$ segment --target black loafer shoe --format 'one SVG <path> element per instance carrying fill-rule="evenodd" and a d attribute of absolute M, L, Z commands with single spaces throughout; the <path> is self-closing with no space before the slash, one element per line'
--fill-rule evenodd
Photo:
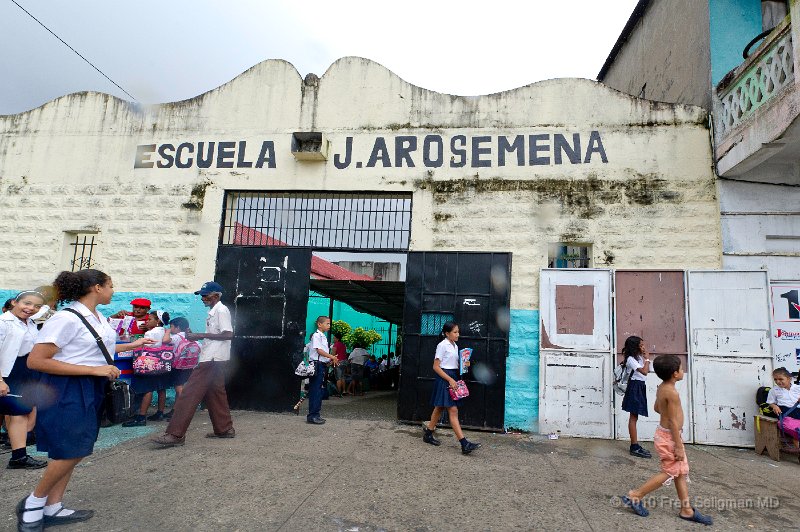
<path fill-rule="evenodd" d="M 467 441 L 462 447 L 461 452 L 466 455 L 471 453 L 472 451 L 477 449 L 480 448 L 481 444 L 479 443 L 475 443 Z"/>
<path fill-rule="evenodd" d="M 39 460 L 30 456 L 31 455 L 27 455 L 22 458 L 14 460 L 9 460 L 7 467 L 7 469 L 38 469 L 43 468 L 47 466 L 47 460 Z"/>
<path fill-rule="evenodd" d="M 26 509 L 25 505 L 28 497 L 26 496 L 17 505 L 16 509 L 18 524 L 18 532 L 39 532 L 43 530 L 44 524 L 44 518 L 34 522 L 24 522 L 23 517 L 26 512 L 29 511 L 43 510 L 44 506 Z"/>
<path fill-rule="evenodd" d="M 60 515 L 66 508 L 62 508 L 59 512 L 52 516 L 44 516 L 43 523 L 44 527 L 58 526 L 64 524 L 71 524 L 88 520 L 94 516 L 94 510 L 74 510 L 71 514 L 65 515 Z"/>
<path fill-rule="evenodd" d="M 433 431 L 428 429 L 424 429 L 423 442 L 436 446 L 441 445 L 441 441 L 434 437 Z"/>
<path fill-rule="evenodd" d="M 307 419 L 307 423 L 311 424 L 320 425 L 325 424 L 326 420 L 321 418 L 315 418 L 311 419 Z"/>

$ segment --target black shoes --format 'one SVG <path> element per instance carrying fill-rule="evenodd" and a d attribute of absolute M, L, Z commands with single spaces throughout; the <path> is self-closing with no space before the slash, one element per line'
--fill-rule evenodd
<path fill-rule="evenodd" d="M 59 512 L 52 516 L 45 515 L 43 519 L 43 525 L 46 527 L 70 524 L 86 521 L 94 516 L 94 510 L 73 510 L 69 515 L 59 515 L 65 509 L 63 508 Z"/>
<path fill-rule="evenodd" d="M 326 420 L 322 418 L 310 418 L 312 419 L 307 419 L 307 423 L 311 424 L 320 425 L 325 424 Z"/>
<path fill-rule="evenodd" d="M 428 429 L 429 428 L 424 428 L 424 432 L 423 439 L 424 442 L 432 445 L 437 446 L 441 445 L 441 441 L 435 438 L 432 430 Z"/>
<path fill-rule="evenodd" d="M 638 443 L 630 446 L 630 454 L 637 457 L 644 458 L 650 458 L 652 457 L 651 453 L 642 447 Z"/>
<path fill-rule="evenodd" d="M 461 444 L 462 449 L 461 450 L 462 454 L 467 455 L 471 453 L 472 451 L 477 449 L 481 447 L 481 444 L 468 441 L 468 440 L 464 439 L 464 440 Z"/>
<path fill-rule="evenodd" d="M 43 468 L 47 466 L 47 460 L 39 460 L 28 455 L 25 456 L 16 460 L 12 459 L 8 461 L 7 469 L 38 469 Z"/>
<path fill-rule="evenodd" d="M 135 417 L 123 423 L 122 422 L 122 427 L 130 427 L 147 426 L 147 417 L 140 415 L 136 415 Z"/>
<path fill-rule="evenodd" d="M 147 417 L 147 421 L 161 421 L 165 419 L 165 416 L 163 411 L 158 411 L 155 413 Z"/>

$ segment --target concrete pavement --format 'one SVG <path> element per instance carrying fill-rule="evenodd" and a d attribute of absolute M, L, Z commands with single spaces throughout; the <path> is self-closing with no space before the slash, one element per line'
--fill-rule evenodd
<path fill-rule="evenodd" d="M 563 438 L 552 441 L 540 436 L 469 433 L 484 445 L 471 456 L 462 456 L 450 430 L 438 431 L 444 445 L 437 448 L 421 443 L 421 428 L 393 422 L 394 395 L 385 391 L 362 398 L 331 399 L 323 404 L 324 427 L 305 424 L 303 416 L 249 412 L 234 412 L 237 438 L 230 440 L 205 439 L 210 426 L 206 412 L 197 412 L 184 447 L 157 449 L 143 436 L 94 453 L 77 468 L 65 500 L 71 507 L 92 507 L 98 514 L 90 521 L 62 530 L 101 531 L 132 530 L 331 530 L 364 531 L 393 530 L 633 530 L 656 529 L 698 530 L 702 526 L 681 522 L 676 516 L 674 487 L 662 487 L 650 504 L 651 516 L 642 519 L 619 507 L 615 496 L 642 482 L 659 468 L 657 460 L 635 459 L 627 454 L 626 442 Z M 688 453 L 692 469 L 690 491 L 714 518 L 716 530 L 792 530 L 800 526 L 800 464 L 788 458 L 779 464 L 750 450 L 690 445 Z M 32 488 L 42 472 L 8 471 L 2 468 L 0 528 L 14 530 L 14 503 Z"/>

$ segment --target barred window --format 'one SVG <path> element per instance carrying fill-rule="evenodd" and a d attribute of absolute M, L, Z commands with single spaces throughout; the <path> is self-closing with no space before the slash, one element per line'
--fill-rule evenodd
<path fill-rule="evenodd" d="M 410 238 L 412 196 L 408 193 L 345 192 L 341 193 L 315 192 L 249 192 L 227 191 L 220 243 L 224 245 L 309 247 L 320 250 L 363 250 L 408 251 Z"/>
<path fill-rule="evenodd" d="M 565 243 L 558 243 L 549 245 L 548 260 L 548 268 L 591 268 L 592 250 L 591 244 Z"/>
<path fill-rule="evenodd" d="M 90 233 L 66 232 L 66 266 L 71 272 L 94 267 L 95 263 L 94 253 L 98 242 L 97 238 L 98 234 Z"/>

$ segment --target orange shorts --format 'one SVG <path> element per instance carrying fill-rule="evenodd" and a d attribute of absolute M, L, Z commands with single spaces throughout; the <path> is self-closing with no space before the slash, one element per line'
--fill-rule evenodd
<path fill-rule="evenodd" d="M 660 458 L 662 471 L 673 478 L 683 475 L 688 475 L 689 471 L 688 459 L 686 457 L 681 461 L 677 461 L 674 456 L 675 446 L 671 431 L 658 426 L 655 433 L 654 440 L 654 447 Z"/>

